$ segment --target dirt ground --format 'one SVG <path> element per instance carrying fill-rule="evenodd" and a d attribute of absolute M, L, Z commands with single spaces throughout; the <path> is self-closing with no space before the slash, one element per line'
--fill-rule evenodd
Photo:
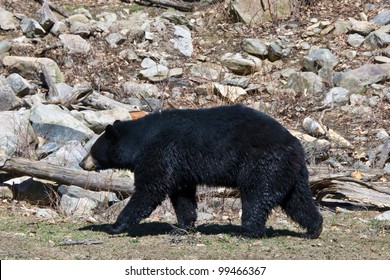
<path fill-rule="evenodd" d="M 181 236 L 174 236 L 167 234 L 173 227 L 163 219 L 159 222 L 147 220 L 132 230 L 130 234 L 112 236 L 100 231 L 103 226 L 67 218 L 58 218 L 48 221 L 39 220 L 33 215 L 29 214 L 30 205 L 20 202 L 16 206 L 6 200 L 0 204 L 0 259 L 42 259 L 46 260 L 59 259 L 83 260 L 134 259 L 151 259 L 155 260 L 174 259 L 238 259 L 247 260 L 252 259 L 301 260 L 345 260 L 349 259 L 372 260 L 390 260 L 390 222 L 381 222 L 373 218 L 379 213 L 375 211 L 335 211 L 328 209 L 323 209 L 324 221 L 324 230 L 319 239 L 311 240 L 300 238 L 297 233 L 301 232 L 297 225 L 290 221 L 281 211 L 277 210 L 272 214 L 268 223 L 267 238 L 259 239 L 244 239 L 235 235 L 239 230 L 239 220 L 235 219 L 230 221 L 214 220 L 210 223 L 198 223 L 197 233 Z"/>

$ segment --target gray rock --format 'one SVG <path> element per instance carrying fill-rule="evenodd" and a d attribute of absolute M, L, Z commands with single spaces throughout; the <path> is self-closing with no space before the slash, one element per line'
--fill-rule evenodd
<path fill-rule="evenodd" d="M 55 87 L 58 93 L 58 99 L 61 100 L 67 100 L 71 95 L 74 88 L 66 83 L 57 83 L 56 82 Z"/>
<path fill-rule="evenodd" d="M 378 136 L 378 139 L 383 140 L 389 139 L 390 137 L 388 133 L 387 133 L 385 129 L 382 128 L 381 130 L 380 128 L 376 135 L 377 138 Z"/>
<path fill-rule="evenodd" d="M 287 88 L 291 88 L 298 92 L 302 93 L 306 92 L 310 94 L 314 94 L 322 92 L 325 90 L 325 86 L 322 79 L 319 76 L 312 72 L 302 72 L 298 73 L 291 74 L 287 82 Z"/>
<path fill-rule="evenodd" d="M 214 219 L 214 215 L 210 213 L 200 211 L 199 213 L 198 211 L 197 220 L 200 221 L 210 221 Z"/>
<path fill-rule="evenodd" d="M 13 199 L 13 194 L 10 188 L 11 187 L 5 186 L 0 186 L 0 198 L 3 199 Z"/>
<path fill-rule="evenodd" d="M 390 46 L 389 46 L 383 50 L 383 55 L 387 57 L 390 57 Z"/>
<path fill-rule="evenodd" d="M 359 93 L 364 91 L 366 86 L 376 83 L 385 81 L 390 79 L 390 64 L 367 64 L 358 68 L 344 73 L 340 73 L 336 75 L 334 80 L 337 86 L 345 88 L 353 92 Z"/>
<path fill-rule="evenodd" d="M 93 210 L 97 207 L 108 206 L 108 203 L 118 202 L 119 200 L 114 193 L 108 192 L 95 192 L 91 191 L 75 186 L 59 186 L 58 192 L 61 194 L 60 211 L 66 215 L 79 216 L 89 216 L 93 214 Z"/>
<path fill-rule="evenodd" d="M 49 208 L 38 208 L 36 211 L 35 216 L 38 218 L 46 220 L 57 218 L 59 216 L 58 213 L 53 210 Z"/>
<path fill-rule="evenodd" d="M 270 43 L 268 46 L 268 60 L 272 62 L 276 61 L 282 58 L 283 54 L 283 50 L 278 44 L 274 43 Z"/>
<path fill-rule="evenodd" d="M 50 31 L 53 35 L 58 36 L 64 33 L 69 29 L 63 21 L 56 21 L 52 27 Z"/>
<path fill-rule="evenodd" d="M 247 88 L 249 85 L 251 81 L 251 77 L 246 77 L 233 75 L 231 74 L 226 74 L 222 82 L 222 84 L 230 85 L 231 86 L 235 86 L 243 88 Z"/>
<path fill-rule="evenodd" d="M 62 195 L 60 202 L 59 212 L 67 216 L 83 217 L 87 218 L 93 214 L 93 210 L 99 205 L 96 201 L 91 200 L 87 198 L 77 198 L 71 197 L 67 195 Z"/>
<path fill-rule="evenodd" d="M 133 96 L 138 97 L 136 96 L 141 96 L 145 98 L 152 97 L 160 97 L 161 93 L 156 85 L 147 83 L 137 83 L 129 81 L 122 84 L 122 89 L 123 87 L 124 93 L 128 96 Z"/>
<path fill-rule="evenodd" d="M 349 22 L 351 23 L 350 31 L 353 32 L 358 33 L 365 36 L 376 29 L 376 25 L 374 23 L 366 21 L 360 21 L 356 20 L 353 18 L 349 18 Z"/>
<path fill-rule="evenodd" d="M 329 91 L 325 93 L 325 97 L 324 102 L 323 100 L 324 105 L 343 105 L 347 103 L 349 101 L 350 97 L 350 93 L 347 89 L 340 87 L 333 87 L 335 88 L 331 88 Z"/>
<path fill-rule="evenodd" d="M 191 28 L 191 24 L 189 20 L 184 13 L 174 10 L 173 11 L 169 11 L 165 12 L 160 16 L 163 18 L 164 18 L 177 25 L 184 25 L 190 28 Z"/>
<path fill-rule="evenodd" d="M 372 115 L 372 108 L 368 106 L 360 105 L 353 108 L 351 109 L 353 110 L 348 109 L 347 112 L 347 113 L 351 113 L 353 115 L 365 117 Z"/>
<path fill-rule="evenodd" d="M 96 15 L 96 17 L 99 21 L 108 22 L 112 23 L 117 21 L 118 19 L 117 15 L 115 13 L 111 12 L 103 12 L 101 13 Z M 139 13 L 140 12 L 136 13 L 139 14 Z"/>
<path fill-rule="evenodd" d="M 348 37 L 347 41 L 349 45 L 356 48 L 360 46 L 364 41 L 365 37 L 356 33 L 353 34 L 349 34 Z"/>
<path fill-rule="evenodd" d="M 31 79 L 40 80 L 40 75 L 43 64 L 47 69 L 49 74 L 52 78 L 54 83 L 64 82 L 64 76 L 61 72 L 57 64 L 52 59 L 46 58 L 25 57 L 15 56 L 7 56 L 3 58 L 3 65 L 7 67 L 11 71 L 9 72 L 14 72 L 18 73 L 22 76 L 27 79 Z"/>
<path fill-rule="evenodd" d="M 241 48 L 246 52 L 252 55 L 260 57 L 263 57 L 268 55 L 268 49 L 267 45 L 262 41 L 264 40 L 259 39 L 245 38 L 247 39 L 243 39 L 241 43 Z"/>
<path fill-rule="evenodd" d="M 131 49 L 128 49 L 121 51 L 119 55 L 121 55 L 119 56 L 125 59 L 129 62 L 130 62 L 134 61 L 138 59 L 138 57 L 135 51 Z"/>
<path fill-rule="evenodd" d="M 150 58 L 146 57 L 148 58 L 144 58 L 141 63 L 141 67 L 145 69 L 153 67 L 156 67 L 157 66 L 157 62 L 156 62 Z"/>
<path fill-rule="evenodd" d="M 213 82 L 215 83 L 212 84 L 215 92 L 223 98 L 226 98 L 228 101 L 233 102 L 239 101 L 243 96 L 247 95 L 246 91 L 243 89 L 239 87 L 233 86 L 228 86 Z"/>
<path fill-rule="evenodd" d="M 182 76 L 184 72 L 183 68 L 173 68 L 169 70 L 169 77 L 175 77 L 177 78 L 182 77 Z"/>
<path fill-rule="evenodd" d="M 17 28 L 18 23 L 16 19 L 14 17 L 13 13 L 10 12 L 1 7 L 0 8 L 0 29 L 5 30 L 13 30 Z"/>
<path fill-rule="evenodd" d="M 43 162 L 50 163 L 50 164 L 62 166 L 75 168 L 76 169 L 80 169 L 79 164 L 82 160 L 87 154 L 86 151 L 79 141 L 70 141 L 60 148 L 53 153 L 49 155 L 45 158 L 40 161 Z"/>
<path fill-rule="evenodd" d="M 22 19 L 20 26 L 23 32 L 27 38 L 31 38 L 44 36 L 46 33 L 46 31 L 44 29 L 36 20 L 25 17 L 25 18 Z"/>
<path fill-rule="evenodd" d="M 91 46 L 88 41 L 87 41 L 80 36 L 79 35 L 67 34 L 60 34 L 59 37 L 61 41 L 63 48 L 69 52 L 70 53 L 77 53 L 88 54 L 91 50 Z"/>
<path fill-rule="evenodd" d="M 289 68 L 282 70 L 280 73 L 283 78 L 288 78 L 293 74 L 297 72 L 296 69 L 292 68 Z"/>
<path fill-rule="evenodd" d="M 325 135 L 326 133 L 324 129 L 318 122 L 313 119 L 309 117 L 306 117 L 303 122 L 302 127 L 307 134 L 308 132 L 308 134 L 316 137 Z"/>
<path fill-rule="evenodd" d="M 389 24 L 390 22 L 390 9 L 385 9 L 381 11 L 371 20 L 376 24 L 383 25 Z"/>
<path fill-rule="evenodd" d="M 96 202 L 100 205 L 107 203 L 115 203 L 119 201 L 119 200 L 116 194 L 112 192 L 105 191 L 101 191 L 99 192 L 87 190 L 83 188 L 76 186 L 72 186 L 61 185 L 58 190 L 58 192 L 62 195 L 66 195 L 70 197 L 77 198 L 87 198 L 92 200 Z"/>
<path fill-rule="evenodd" d="M 238 53 L 232 54 L 234 53 L 227 53 L 223 55 L 221 59 L 221 63 L 232 71 L 233 73 L 241 75 L 249 74 L 258 71 L 262 64 L 262 61 L 258 58 L 253 56 L 245 55 Z"/>
<path fill-rule="evenodd" d="M 0 121 L 1 125 L 0 134 L 0 149 L 4 151 L 7 156 L 13 156 L 16 152 L 21 155 L 30 155 L 34 149 L 34 145 L 38 142 L 37 141 L 35 134 L 28 119 L 18 112 L 16 111 L 7 111 L 3 112 L 0 112 Z"/>
<path fill-rule="evenodd" d="M 375 56 L 374 59 L 375 62 L 380 63 L 385 63 L 390 64 L 390 59 L 389 57 L 381 56 Z"/>
<path fill-rule="evenodd" d="M 337 19 L 334 24 L 334 29 L 332 32 L 333 35 L 337 36 L 343 34 L 345 34 L 350 30 L 351 26 L 351 22 L 346 20 L 341 19 Z"/>
<path fill-rule="evenodd" d="M 38 11 L 37 16 L 38 14 L 38 21 L 45 31 L 49 31 L 53 26 L 57 19 L 53 12 L 49 9 L 44 8 L 44 6 Z"/>
<path fill-rule="evenodd" d="M 31 89 L 34 87 L 26 80 L 18 74 L 16 73 L 12 73 L 14 74 L 9 75 L 6 80 L 12 89 L 16 94 L 18 97 L 22 97 L 29 94 Z"/>
<path fill-rule="evenodd" d="M 390 34 L 377 30 L 377 31 L 372 32 L 365 38 L 364 43 L 369 46 L 373 48 L 382 48 L 386 47 L 390 45 Z"/>
<path fill-rule="evenodd" d="M 223 70 L 222 66 L 216 64 L 210 63 L 201 63 L 193 65 L 190 69 L 190 72 L 192 76 L 210 81 L 216 81 L 220 79 L 223 72 Z"/>
<path fill-rule="evenodd" d="M 191 34 L 190 30 L 185 26 L 181 25 L 177 25 L 175 26 L 174 27 L 174 34 L 175 38 L 171 39 L 170 42 L 172 42 L 175 48 L 179 50 L 179 52 L 188 57 L 192 57 L 193 48 Z"/>
<path fill-rule="evenodd" d="M 384 171 L 386 175 L 390 175 L 390 164 L 388 163 L 386 163 L 384 169 Z"/>
<path fill-rule="evenodd" d="M 89 38 L 94 31 L 98 29 L 97 25 L 96 23 L 92 21 L 87 23 L 80 22 L 78 21 L 74 21 L 70 26 L 70 33 L 72 33 L 74 35 L 78 35 L 84 38 Z"/>
<path fill-rule="evenodd" d="M 0 55 L 7 52 L 12 48 L 12 44 L 7 40 L 1 40 L 0 43 Z"/>
<path fill-rule="evenodd" d="M 49 142 L 55 142 L 64 144 L 72 140 L 82 142 L 91 138 L 95 133 L 87 127 L 81 122 L 75 118 L 67 111 L 61 109 L 54 105 L 50 105 L 36 104 L 31 108 L 29 120 L 30 120 L 37 135 L 44 138 Z"/>
<path fill-rule="evenodd" d="M 302 63 L 304 69 L 317 73 L 320 68 L 327 67 L 333 69 L 336 67 L 339 62 L 338 58 L 333 55 L 328 49 L 321 48 L 313 51 L 303 58 Z"/>
<path fill-rule="evenodd" d="M 351 106 L 358 106 L 363 104 L 367 99 L 367 97 L 363 95 L 359 94 L 351 94 L 350 97 L 350 102 Z"/>
<path fill-rule="evenodd" d="M 108 42 L 111 47 L 115 47 L 122 44 L 126 41 L 126 37 L 119 33 L 111 33 L 105 38 L 106 42 Z"/>
<path fill-rule="evenodd" d="M 154 67 L 149 68 L 144 70 L 141 70 L 139 73 L 141 78 L 142 78 L 146 79 L 150 81 L 157 82 L 165 80 L 168 78 L 169 78 L 169 70 L 166 66 L 159 64 Z"/>
<path fill-rule="evenodd" d="M 386 211 L 375 217 L 376 220 L 385 221 L 390 221 L 390 211 Z"/>
<path fill-rule="evenodd" d="M 273 20 L 281 19 L 285 19 L 291 16 L 293 9 L 290 1 L 286 0 L 280 0 L 276 2 L 265 2 L 261 0 L 233 0 L 229 2 L 231 13 L 237 17 L 241 21 L 247 24 L 254 25 Z M 272 15 L 271 15 L 270 11 L 272 11 Z"/>
<path fill-rule="evenodd" d="M 92 19 L 92 15 L 89 10 L 86 9 L 81 7 L 82 8 L 78 8 L 76 9 L 72 12 L 74 15 L 79 14 L 86 16 L 88 19 Z"/>
<path fill-rule="evenodd" d="M 99 134 L 104 131 L 106 126 L 113 123 L 117 120 L 123 121 L 131 119 L 129 112 L 123 108 L 114 108 L 116 109 L 97 111 L 88 110 L 78 111 L 73 111 L 71 112 L 74 117 L 84 123 L 88 127 L 96 133 Z"/>
<path fill-rule="evenodd" d="M 22 104 L 21 100 L 15 95 L 15 93 L 4 78 L 5 77 L 0 76 L 0 111 L 6 111 L 14 108 Z"/>
<path fill-rule="evenodd" d="M 67 18 L 67 22 L 71 25 L 75 23 L 75 22 L 79 22 L 87 24 L 90 20 L 86 15 L 82 14 L 76 14 L 72 15 Z"/>
<path fill-rule="evenodd" d="M 61 148 L 60 144 L 53 142 L 47 142 L 45 143 L 35 151 L 37 156 L 39 159 L 44 158 L 53 153 Z"/>

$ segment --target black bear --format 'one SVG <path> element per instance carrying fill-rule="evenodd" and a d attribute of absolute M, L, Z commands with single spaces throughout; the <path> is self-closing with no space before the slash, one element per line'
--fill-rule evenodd
<path fill-rule="evenodd" d="M 194 228 L 197 217 L 196 185 L 223 186 L 237 188 L 242 199 L 242 227 L 243 235 L 251 237 L 265 236 L 267 218 L 271 210 L 278 205 L 295 221 L 308 232 L 304 236 L 308 238 L 317 238 L 322 230 L 322 217 L 312 197 L 308 182 L 308 172 L 305 162 L 304 150 L 298 139 L 293 136 L 278 122 L 266 114 L 242 105 L 233 105 L 202 109 L 175 109 L 155 112 L 137 120 L 118 122 L 107 126 L 105 131 L 93 145 L 90 152 L 79 165 L 86 170 L 94 170 L 114 168 L 129 169 L 135 173 L 135 192 L 118 217 L 116 222 L 108 227 L 108 232 L 114 234 L 127 231 L 143 219 L 149 216 L 156 207 L 169 197 L 175 210 L 179 229 L 190 230 Z"/>

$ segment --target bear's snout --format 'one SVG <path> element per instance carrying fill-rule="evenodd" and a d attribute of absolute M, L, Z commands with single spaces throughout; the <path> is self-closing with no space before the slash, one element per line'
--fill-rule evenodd
<path fill-rule="evenodd" d="M 93 157 L 89 154 L 80 162 L 79 166 L 83 169 L 89 171 L 95 170 L 97 167 L 97 166 Z"/>

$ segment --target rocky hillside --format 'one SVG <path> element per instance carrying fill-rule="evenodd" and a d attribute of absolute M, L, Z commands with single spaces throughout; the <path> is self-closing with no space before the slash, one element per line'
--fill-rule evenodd
<path fill-rule="evenodd" d="M 124 3 L 118 0 L 89 0 L 51 1 L 52 5 L 41 4 L 45 1 L 0 0 L 0 143 L 1 167 L 5 158 L 16 156 L 77 169 L 78 165 L 93 141 L 106 125 L 117 119 L 125 120 L 138 117 L 148 112 L 168 108 L 195 108 L 225 104 L 241 103 L 266 112 L 279 120 L 304 142 L 310 164 L 327 168 L 330 173 L 345 172 L 355 181 L 378 183 L 381 196 L 373 205 L 390 209 L 390 142 L 390 2 L 381 0 L 359 1 L 308 1 L 313 5 L 303 5 L 293 11 L 291 18 L 265 23 L 241 22 L 231 13 L 229 2 L 205 1 L 192 3 L 193 10 L 183 12 L 171 8 L 140 5 L 146 2 Z M 73 192 L 62 186 L 59 193 L 63 196 Z M 11 178 L 10 174 L 2 174 L 3 182 Z M 95 198 L 92 209 L 99 204 Z M 362 202 L 361 197 L 352 201 Z"/>

